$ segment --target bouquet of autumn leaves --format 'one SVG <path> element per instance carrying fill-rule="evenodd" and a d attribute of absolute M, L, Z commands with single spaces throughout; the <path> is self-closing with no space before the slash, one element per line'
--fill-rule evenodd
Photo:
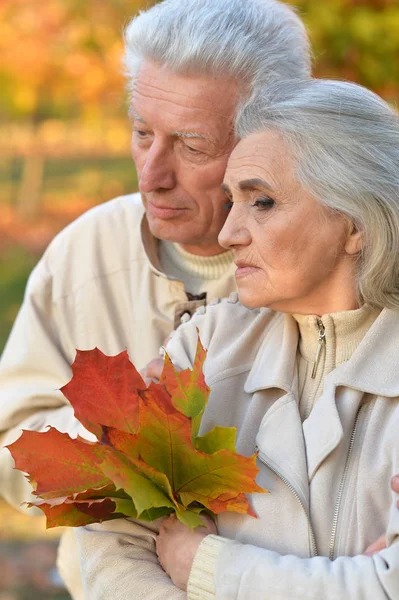
<path fill-rule="evenodd" d="M 50 427 L 46 432 L 24 431 L 19 439 L 8 447 L 18 469 L 27 473 L 37 499 L 28 506 L 38 506 L 46 515 L 48 528 L 61 525 L 79 526 L 122 517 L 130 517 L 150 521 L 174 512 L 180 521 L 191 527 L 201 526 L 200 512 L 205 511 L 215 515 L 226 510 L 255 515 L 245 494 L 265 491 L 254 482 L 257 474 L 256 455 L 247 458 L 236 453 L 235 445 L 236 429 L 229 427 L 215 427 L 203 436 L 197 435 L 210 390 L 205 382 L 202 368 L 206 353 L 199 341 L 193 368 L 176 372 L 167 354 L 160 382 L 147 386 L 129 359 L 126 351 L 112 357 L 104 355 L 100 350 L 78 351 L 72 367 L 73 378 L 61 391 L 72 405 L 76 417 L 85 428 L 96 436 L 98 442 L 90 442 L 80 438 L 75 439 Z"/>

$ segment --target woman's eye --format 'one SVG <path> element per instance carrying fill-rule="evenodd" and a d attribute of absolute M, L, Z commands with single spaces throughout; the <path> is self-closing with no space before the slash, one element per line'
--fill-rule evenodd
<path fill-rule="evenodd" d="M 252 206 L 260 209 L 261 210 L 266 210 L 271 208 L 275 205 L 275 201 L 272 199 L 268 197 L 261 197 L 257 199 L 256 199 L 252 205 Z"/>
<path fill-rule="evenodd" d="M 224 210 L 229 211 L 230 211 L 233 205 L 233 202 L 231 200 L 227 200 L 223 205 Z"/>

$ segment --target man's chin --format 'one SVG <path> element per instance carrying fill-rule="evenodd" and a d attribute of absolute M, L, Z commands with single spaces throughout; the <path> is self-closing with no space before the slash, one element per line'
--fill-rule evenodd
<path fill-rule="evenodd" d="M 192 240 L 189 231 L 186 232 L 185 224 L 170 220 L 166 220 L 153 217 L 147 213 L 147 219 L 150 232 L 156 238 L 167 241 L 184 244 Z"/>

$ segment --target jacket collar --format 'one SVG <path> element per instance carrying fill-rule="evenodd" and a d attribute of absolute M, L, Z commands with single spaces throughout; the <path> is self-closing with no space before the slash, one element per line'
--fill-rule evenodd
<path fill-rule="evenodd" d="M 353 354 L 350 360 L 341 365 L 326 377 L 326 382 L 328 381 L 336 387 L 342 385 L 367 393 L 391 397 L 399 396 L 399 311 L 388 309 L 383 309 Z M 296 359 L 298 340 L 298 330 L 296 322 L 290 314 L 276 316 L 275 321 L 267 332 L 249 373 L 245 386 L 245 391 L 250 394 L 262 389 L 275 388 L 281 389 L 288 393 L 294 391 Z"/>
<path fill-rule="evenodd" d="M 380 396 L 393 397 L 399 396 L 399 311 L 388 309 L 383 309 L 353 354 L 350 360 L 343 364 L 328 376 L 336 386 L 346 386 L 367 393 Z"/>
<path fill-rule="evenodd" d="M 140 231 L 143 247 L 151 268 L 158 276 L 166 277 L 166 276 L 162 269 L 159 259 L 158 245 L 159 243 L 158 239 L 154 237 L 149 228 L 148 221 L 144 212 L 141 222 Z"/>
<path fill-rule="evenodd" d="M 269 329 L 253 364 L 245 385 L 245 391 L 251 393 L 270 388 L 279 388 L 285 392 L 266 413 L 257 436 L 257 444 L 271 468 L 282 474 L 294 487 L 306 506 L 308 502 L 307 486 L 323 462 L 339 444 L 344 434 L 344 427 L 350 432 L 364 393 L 389 397 L 399 396 L 398 366 L 399 312 L 385 309 L 379 315 L 348 362 L 341 365 L 326 377 L 323 395 L 315 405 L 308 419 L 302 424 L 294 397 L 297 381 L 295 365 L 298 339 L 298 330 L 295 320 L 289 315 L 279 315 L 273 327 Z M 346 386 L 345 402 L 339 403 L 342 421 L 338 412 L 336 396 L 338 386 Z"/>
<path fill-rule="evenodd" d="M 292 391 L 293 385 L 295 380 L 296 354 L 298 342 L 298 329 L 295 321 L 289 314 L 275 313 L 276 317 L 272 320 L 271 324 L 266 333 L 263 341 L 257 353 L 244 387 L 246 393 L 253 393 L 263 389 L 274 388 L 278 388 L 288 393 Z"/>

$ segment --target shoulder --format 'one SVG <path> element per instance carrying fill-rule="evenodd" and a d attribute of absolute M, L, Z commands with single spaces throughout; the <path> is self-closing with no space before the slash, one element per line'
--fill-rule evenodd
<path fill-rule="evenodd" d="M 114 242 L 123 240 L 136 229 L 139 228 L 144 211 L 139 193 L 119 197 L 97 206 L 87 211 L 70 224 L 55 237 L 49 247 L 50 253 L 54 255 L 62 251 L 66 243 L 70 246 L 73 244 L 78 244 L 82 247 L 95 240 Z"/>
<path fill-rule="evenodd" d="M 250 370 L 266 333 L 271 329 L 282 322 L 282 315 L 266 308 L 250 309 L 242 305 L 237 299 L 237 294 L 232 294 L 229 298 L 225 298 L 206 307 L 201 307 L 189 322 L 182 325 L 174 333 L 166 349 L 173 362 L 181 368 L 191 367 L 194 359 L 197 342 L 198 334 L 203 345 L 207 350 L 206 373 L 208 382 L 227 375 Z"/>
<path fill-rule="evenodd" d="M 43 257 L 42 262 L 55 284 L 54 292 L 56 296 L 61 294 L 66 290 L 71 290 L 84 284 L 87 280 L 103 276 L 121 269 L 128 268 L 132 260 L 145 259 L 145 254 L 141 241 L 140 227 L 144 211 L 139 193 L 119 197 L 91 209 L 82 215 L 63 230 L 53 239 Z"/>

